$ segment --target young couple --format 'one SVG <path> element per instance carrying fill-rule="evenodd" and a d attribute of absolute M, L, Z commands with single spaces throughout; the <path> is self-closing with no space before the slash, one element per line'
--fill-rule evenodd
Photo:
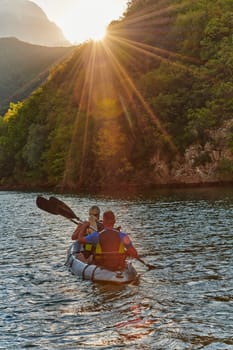
<path fill-rule="evenodd" d="M 89 221 L 86 221 L 80 224 L 74 232 L 72 236 L 72 240 L 77 240 L 79 244 L 83 244 L 83 251 L 78 254 L 79 259 L 88 263 L 94 264 L 110 270 L 120 270 L 124 269 L 126 260 L 127 257 L 138 258 L 138 254 L 131 241 L 130 237 L 125 233 L 114 227 L 116 219 L 115 218 L 115 214 L 111 211 L 105 211 L 103 215 L 103 221 L 100 221 L 100 209 L 96 206 L 92 206 L 89 211 Z"/>

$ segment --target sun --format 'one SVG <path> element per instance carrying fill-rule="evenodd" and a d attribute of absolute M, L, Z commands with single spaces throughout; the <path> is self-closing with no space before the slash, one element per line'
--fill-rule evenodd
<path fill-rule="evenodd" d="M 72 7 L 66 10 L 60 22 L 60 25 L 62 29 L 64 34 L 69 41 L 74 44 L 83 42 L 89 40 L 99 40 L 103 39 L 106 33 L 106 29 L 109 23 L 115 19 L 117 19 L 121 16 L 124 11 L 126 7 L 126 0 L 81 0 L 77 1 L 77 0 L 72 3 Z"/>
<path fill-rule="evenodd" d="M 90 1 L 88 1 L 87 4 L 83 4 L 82 9 L 80 4 L 73 10 L 71 12 L 65 21 L 64 20 L 63 29 L 64 35 L 73 43 L 78 43 L 87 40 L 91 39 L 95 40 L 99 40 L 103 38 L 105 34 L 107 24 L 96 11 L 90 12 L 90 8 L 87 6 Z"/>

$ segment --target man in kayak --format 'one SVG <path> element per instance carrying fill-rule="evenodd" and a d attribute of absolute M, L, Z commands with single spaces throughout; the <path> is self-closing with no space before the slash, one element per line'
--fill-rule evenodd
<path fill-rule="evenodd" d="M 115 214 L 111 211 L 106 211 L 103 215 L 103 229 L 99 232 L 95 231 L 85 237 L 86 230 L 89 228 L 90 224 L 89 222 L 84 222 L 79 232 L 78 242 L 82 244 L 92 244 L 95 248 L 93 263 L 97 265 L 105 268 L 111 270 L 119 270 L 124 269 L 127 256 L 134 258 L 138 258 L 138 254 L 132 243 L 130 237 L 126 233 L 122 232 L 117 229 L 114 229 L 115 219 Z"/>
<path fill-rule="evenodd" d="M 98 206 L 94 205 L 89 209 L 89 225 L 88 229 L 85 229 L 85 234 L 87 235 L 94 231 L 101 231 L 103 228 L 103 224 L 100 220 L 100 209 Z M 91 244 L 80 245 L 78 241 L 76 245 L 76 250 L 78 254 L 78 258 L 82 261 L 85 262 L 89 262 L 89 257 L 92 256 L 93 252 L 93 245 Z M 76 240 L 77 242 L 79 235 L 80 231 L 82 231 L 84 223 L 80 223 L 72 235 L 72 240 Z"/>

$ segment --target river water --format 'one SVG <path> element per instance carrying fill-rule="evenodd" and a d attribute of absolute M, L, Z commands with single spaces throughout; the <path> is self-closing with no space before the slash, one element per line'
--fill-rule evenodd
<path fill-rule="evenodd" d="M 228 350 L 233 348 L 233 189 L 210 188 L 199 190 L 158 191 L 152 195 L 125 199 L 104 197 L 64 195 L 56 195 L 71 207 L 80 218 L 87 219 L 88 207 L 98 203 L 102 212 L 107 209 L 113 209 L 117 215 L 117 222 L 131 237 L 142 259 L 158 268 L 150 270 L 137 260 L 132 262 L 141 275 L 137 285 L 114 286 L 83 281 L 69 272 L 65 266 L 66 254 L 75 225 L 62 217 L 49 214 L 37 208 L 35 202 L 38 193 L 10 192 L 0 192 L 0 274 L 1 278 L 0 291 L 0 349 L 41 349 L 45 350 L 94 349 L 138 349 L 185 350 L 189 349 Z M 41 194 L 48 198 L 52 193 Z"/>

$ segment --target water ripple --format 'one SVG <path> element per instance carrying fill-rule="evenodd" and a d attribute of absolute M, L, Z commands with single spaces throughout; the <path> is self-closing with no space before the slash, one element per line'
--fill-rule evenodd
<path fill-rule="evenodd" d="M 139 199 L 121 199 L 68 196 L 59 196 L 82 218 L 86 218 L 89 206 L 98 203 L 102 211 L 111 208 L 117 213 L 117 221 L 125 232 L 129 232 L 142 258 L 148 263 L 155 265 L 156 269 L 148 271 L 146 267 L 138 261 L 134 261 L 135 266 L 141 275 L 139 285 L 114 286 L 83 281 L 68 272 L 65 265 L 66 251 L 70 243 L 70 236 L 76 226 L 60 217 L 51 215 L 39 210 L 35 205 L 36 193 L 0 192 L 1 228 L 0 237 L 1 273 L 0 297 L 1 326 L 0 349 L 41 349 L 45 350 L 94 349 L 107 349 L 200 350 L 233 350 L 232 326 L 233 322 L 233 236 L 231 230 L 232 225 L 233 193 L 229 190 L 220 193 L 212 191 L 161 193 L 154 197 Z"/>

